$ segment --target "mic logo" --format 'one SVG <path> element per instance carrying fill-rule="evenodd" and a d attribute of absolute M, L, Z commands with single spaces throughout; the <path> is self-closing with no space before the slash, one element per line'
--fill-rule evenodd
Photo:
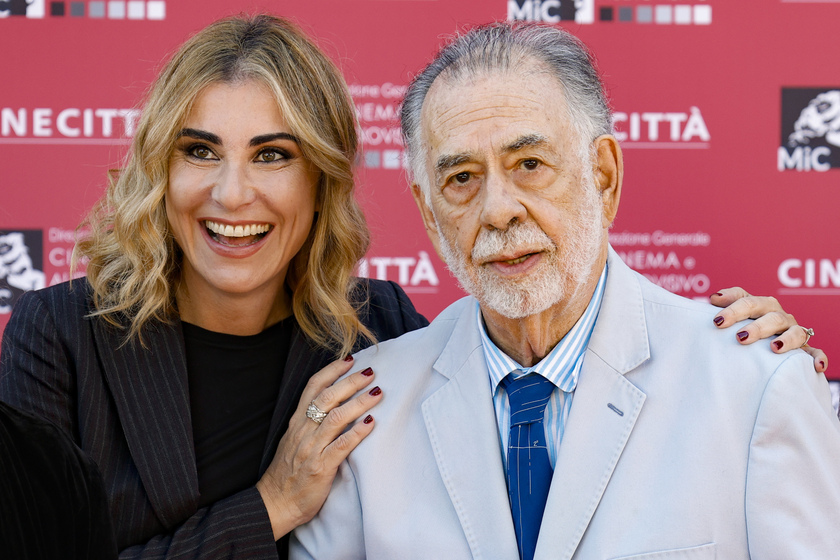
<path fill-rule="evenodd" d="M 782 117 L 781 144 L 778 149 L 777 164 L 778 170 L 816 171 L 823 172 L 840 166 L 840 107 L 840 88 L 782 88 Z"/>

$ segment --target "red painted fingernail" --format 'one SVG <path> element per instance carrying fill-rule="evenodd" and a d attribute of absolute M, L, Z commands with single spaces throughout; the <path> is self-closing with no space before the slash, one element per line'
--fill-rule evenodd
<path fill-rule="evenodd" d="M 781 350 L 781 349 L 783 346 L 783 342 L 779 340 L 777 340 L 773 342 L 773 346 L 774 346 L 776 350 Z"/>
<path fill-rule="evenodd" d="M 364 424 L 369 424 L 373 421 L 373 417 L 370 415 L 368 415 L 363 421 Z"/>
<path fill-rule="evenodd" d="M 820 361 L 819 363 L 821 367 L 822 367 L 824 371 L 826 367 L 826 366 L 824 361 Z"/>
<path fill-rule="evenodd" d="M 353 359 L 352 355 L 346 355 L 343 360 L 346 362 L 350 362 L 354 360 Z"/>
<path fill-rule="evenodd" d="M 377 396 L 378 395 L 382 392 L 379 386 L 377 386 L 372 389 L 372 390 L 369 391 L 369 395 L 373 396 Z"/>
<path fill-rule="evenodd" d="M 716 316 L 713 321 L 718 326 L 719 326 L 724 322 L 724 318 L 720 316 Z"/>
<path fill-rule="evenodd" d="M 718 293 L 713 294 L 713 296 L 720 296 L 724 295 L 720 292 L 716 292 Z"/>
<path fill-rule="evenodd" d="M 749 334 L 749 333 L 745 331 L 741 331 L 736 334 L 737 338 L 738 336 L 739 341 L 744 341 L 748 338 Z"/>
<path fill-rule="evenodd" d="M 369 376 L 373 375 L 373 371 L 371 367 L 369 367 L 367 368 L 360 373 L 365 376 Z"/>

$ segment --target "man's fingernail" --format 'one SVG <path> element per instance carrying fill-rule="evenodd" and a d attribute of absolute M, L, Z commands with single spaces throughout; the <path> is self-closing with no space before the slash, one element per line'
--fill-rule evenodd
<path fill-rule="evenodd" d="M 352 355 L 346 355 L 343 360 L 346 362 L 351 362 L 353 359 Z"/>
<path fill-rule="evenodd" d="M 739 331 L 736 336 L 738 337 L 739 341 L 744 341 L 749 337 L 749 333 L 746 331 Z"/>
<path fill-rule="evenodd" d="M 724 322 L 724 318 L 720 316 L 716 316 L 713 321 L 718 326 L 719 326 Z"/>
<path fill-rule="evenodd" d="M 369 424 L 373 421 L 373 417 L 370 415 L 369 415 L 365 417 L 363 421 L 364 424 Z"/>
<path fill-rule="evenodd" d="M 781 349 L 783 346 L 783 342 L 779 340 L 777 340 L 773 342 L 773 346 L 774 346 L 776 350 L 781 350 Z"/>
<path fill-rule="evenodd" d="M 361 372 L 362 375 L 367 376 L 371 376 L 373 375 L 373 371 L 371 367 L 369 367 L 367 368 Z"/>
<path fill-rule="evenodd" d="M 382 392 L 379 386 L 377 386 L 372 389 L 372 390 L 369 391 L 369 395 L 373 396 L 377 396 L 378 395 Z"/>

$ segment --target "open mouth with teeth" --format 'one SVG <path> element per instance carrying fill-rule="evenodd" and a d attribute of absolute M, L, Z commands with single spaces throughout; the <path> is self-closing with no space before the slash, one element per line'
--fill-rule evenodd
<path fill-rule="evenodd" d="M 221 224 L 206 219 L 204 224 L 211 238 L 215 241 L 223 245 L 234 247 L 242 247 L 252 245 L 260 241 L 273 227 L 269 224 L 250 224 L 233 226 Z"/>
<path fill-rule="evenodd" d="M 504 264 L 509 265 L 514 265 L 519 264 L 523 262 L 535 253 L 529 253 L 518 258 L 509 260 L 502 261 Z"/>

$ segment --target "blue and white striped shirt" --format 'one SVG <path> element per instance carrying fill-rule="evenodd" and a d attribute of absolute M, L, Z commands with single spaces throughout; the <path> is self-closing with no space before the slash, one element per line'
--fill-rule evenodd
<path fill-rule="evenodd" d="M 583 360 L 583 356 L 596 322 L 604 292 L 607 270 L 605 266 L 592 297 L 584 313 L 572 328 L 540 362 L 531 367 L 524 367 L 508 356 L 491 341 L 486 331 L 480 308 L 476 304 L 476 314 L 484 352 L 489 372 L 489 377 L 499 432 L 503 462 L 507 467 L 507 450 L 510 422 L 510 409 L 507 394 L 501 383 L 502 379 L 512 372 L 516 378 L 531 373 L 537 373 L 547 378 L 556 386 L 546 407 L 544 424 L 551 465 L 555 465 L 558 449 L 561 442 Z"/>

